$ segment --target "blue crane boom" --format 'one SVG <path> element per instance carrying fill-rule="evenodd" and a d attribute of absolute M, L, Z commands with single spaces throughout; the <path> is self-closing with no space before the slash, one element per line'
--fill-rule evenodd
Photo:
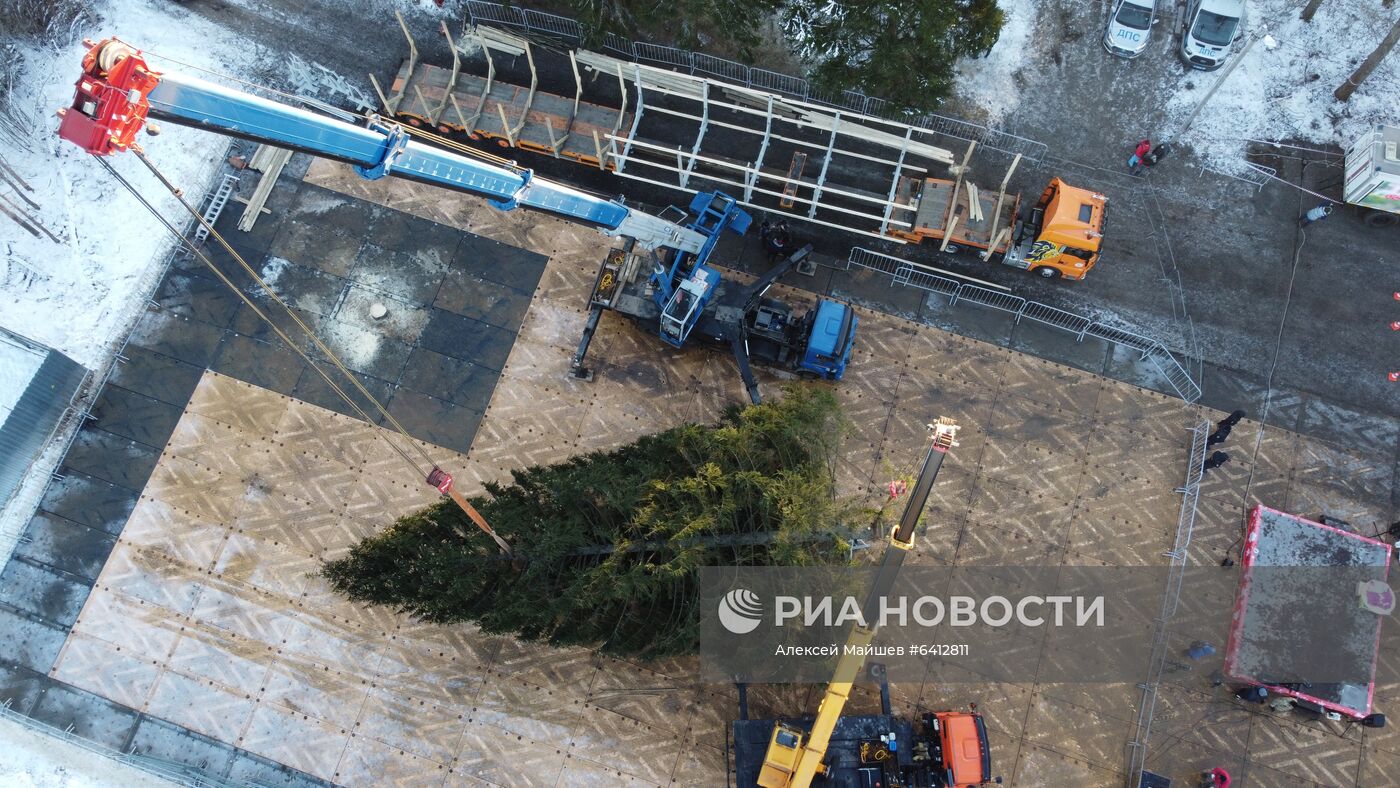
<path fill-rule="evenodd" d="M 352 164 L 360 175 L 371 179 L 391 175 L 484 197 L 503 210 L 524 206 L 597 227 L 606 235 L 634 238 L 643 248 L 669 248 L 693 255 L 700 253 L 708 238 L 704 234 L 622 204 L 535 176 L 529 169 L 505 165 L 426 145 L 410 139 L 402 128 L 373 117 L 366 128 L 183 74 L 153 71 L 138 51 L 114 38 L 90 45 L 72 107 L 64 112 L 59 134 L 93 154 L 106 155 L 127 149 L 148 117 L 306 152 Z"/>

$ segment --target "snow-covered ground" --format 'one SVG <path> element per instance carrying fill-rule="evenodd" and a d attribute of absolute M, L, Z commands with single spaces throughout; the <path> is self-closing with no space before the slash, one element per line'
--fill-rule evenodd
<path fill-rule="evenodd" d="M 957 66 L 958 79 L 954 94 L 960 104 L 976 108 L 984 116 L 978 119 L 996 127 L 1020 102 L 1020 90 L 1016 72 L 1026 66 L 1033 49 L 1032 35 L 1036 21 L 1042 10 L 1043 0 L 999 0 L 1004 14 L 1004 24 L 997 42 L 985 58 L 964 58 Z"/>
<path fill-rule="evenodd" d="M 110 356 L 112 344 L 132 322 L 159 269 L 161 255 L 174 241 L 88 154 L 57 138 L 54 110 L 69 105 L 85 49 L 80 42 L 55 49 L 21 41 L 22 77 L 10 99 L 35 121 L 29 148 L 7 152 L 7 160 L 35 191 L 28 196 L 41 206 L 33 213 L 61 242 L 31 235 L 4 219 L 4 259 L 0 277 L 0 321 L 5 327 L 59 350 L 89 368 L 100 368 Z M 176 4 L 157 0 L 119 0 L 93 7 L 102 20 L 85 34 L 94 38 L 122 34 L 139 46 L 191 63 L 209 66 L 239 65 L 249 46 L 236 35 L 207 23 Z M 163 136 L 143 139 L 143 144 L 165 173 L 195 199 L 206 192 L 228 142 L 212 134 L 166 125 Z M 182 227 L 177 204 L 133 156 L 116 156 L 111 162 Z"/>
<path fill-rule="evenodd" d="M 115 761 L 107 756 L 28 728 L 6 717 L 0 716 L 0 786 L 7 788 L 142 788 L 175 784 L 145 772 Z"/>
<path fill-rule="evenodd" d="M 1365 129 L 1381 122 L 1400 123 L 1400 52 L 1392 53 L 1346 103 L 1335 101 L 1332 93 L 1375 48 L 1400 15 L 1400 3 L 1386 7 L 1378 0 L 1324 0 L 1311 23 L 1298 17 L 1306 0 L 1249 0 L 1246 34 L 1226 68 L 1210 73 L 1187 70 L 1175 55 L 1180 35 L 1173 25 L 1175 5 L 1169 0 L 1158 0 L 1159 24 L 1153 29 L 1154 43 L 1133 67 L 1145 94 L 1154 98 L 1142 124 L 1193 149 L 1211 169 L 1231 174 L 1245 167 L 1245 140 L 1254 139 L 1343 147 Z M 1007 18 L 999 40 L 987 57 L 960 61 L 955 104 L 995 127 L 1014 115 L 1026 90 L 1054 91 L 1064 96 L 1063 106 L 1083 110 L 1082 102 L 1092 96 L 1093 85 L 1061 85 L 1048 51 L 1061 45 L 1045 32 L 1061 32 L 1052 22 L 1057 15 L 1069 18 L 1083 36 L 1091 57 L 1112 59 L 1098 44 L 1106 18 L 1102 4 L 1075 4 L 1073 0 L 999 0 Z M 1219 86 L 1193 119 L 1193 113 L 1218 82 Z M 1093 112 L 1114 113 L 1114 107 L 1096 107 Z"/>
<path fill-rule="evenodd" d="M 1400 15 L 1400 4 L 1387 9 L 1377 0 L 1325 0 L 1310 23 L 1299 19 L 1301 0 L 1251 0 L 1249 29 L 1241 47 L 1256 39 L 1181 137 L 1216 168 L 1227 173 L 1243 165 L 1242 139 L 1289 140 L 1344 146 L 1364 130 L 1381 122 L 1400 123 L 1400 52 L 1390 55 L 1346 103 L 1336 101 L 1332 94 L 1379 43 Z M 1217 79 L 1205 75 L 1173 93 L 1166 104 L 1169 117 L 1187 118 Z"/>

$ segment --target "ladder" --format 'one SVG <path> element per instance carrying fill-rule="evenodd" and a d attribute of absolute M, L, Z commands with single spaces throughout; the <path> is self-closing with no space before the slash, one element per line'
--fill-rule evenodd
<path fill-rule="evenodd" d="M 194 245 L 200 245 L 206 240 L 209 234 L 209 229 L 217 220 L 231 197 L 235 184 L 239 181 L 239 177 L 229 174 L 223 174 L 221 183 L 212 196 L 202 214 L 203 222 L 196 229 L 194 236 Z"/>

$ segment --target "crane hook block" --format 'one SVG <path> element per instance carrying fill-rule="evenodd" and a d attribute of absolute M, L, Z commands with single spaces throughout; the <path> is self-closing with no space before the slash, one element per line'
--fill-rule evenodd
<path fill-rule="evenodd" d="M 453 479 L 451 475 L 439 468 L 435 466 L 427 476 L 426 480 L 429 485 L 434 487 L 441 493 L 445 495 L 449 493 L 452 489 Z"/>
<path fill-rule="evenodd" d="M 946 417 L 941 417 L 934 423 L 927 426 L 933 431 L 933 448 L 945 453 L 950 449 L 958 445 L 956 438 L 959 427 L 953 419 Z"/>
<path fill-rule="evenodd" d="M 160 74 L 150 69 L 140 52 L 117 39 L 105 39 L 101 42 L 83 41 L 90 48 L 83 60 L 83 72 L 76 85 L 75 97 L 70 107 L 61 111 L 60 137 L 77 145 L 93 155 L 109 155 L 127 150 L 134 144 L 137 133 L 144 126 L 149 108 L 148 96 L 160 81 Z"/>

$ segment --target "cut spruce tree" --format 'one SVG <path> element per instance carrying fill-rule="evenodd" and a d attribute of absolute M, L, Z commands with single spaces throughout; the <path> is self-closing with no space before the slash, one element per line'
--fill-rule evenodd
<path fill-rule="evenodd" d="M 727 411 L 716 425 L 683 425 L 610 451 L 580 456 L 556 465 L 514 471 L 512 485 L 488 485 L 489 495 L 472 500 L 495 530 L 514 546 L 515 560 L 508 558 L 448 500 L 401 517 L 383 532 L 359 542 L 346 557 L 324 565 L 323 574 L 337 591 L 356 601 L 390 606 L 435 623 L 474 622 L 483 630 L 559 645 L 594 646 L 613 655 L 650 659 L 692 652 L 697 645 L 696 570 L 700 566 L 836 565 L 850 562 L 852 535 L 870 526 L 870 513 L 836 496 L 834 463 L 846 426 L 834 394 L 821 387 L 789 386 L 775 402 Z"/>

